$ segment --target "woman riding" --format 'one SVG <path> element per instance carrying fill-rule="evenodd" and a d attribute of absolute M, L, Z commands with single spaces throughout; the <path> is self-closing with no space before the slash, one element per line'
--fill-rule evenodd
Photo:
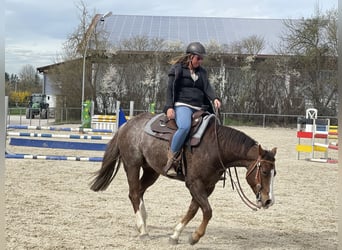
<path fill-rule="evenodd" d="M 164 167 L 164 174 L 172 177 L 177 176 L 176 167 L 180 160 L 181 149 L 191 128 L 191 124 L 192 114 L 196 111 L 208 106 L 208 111 L 212 113 L 214 112 L 212 105 L 217 109 L 221 107 L 221 102 L 209 82 L 207 72 L 201 65 L 206 52 L 204 46 L 198 42 L 192 42 L 187 47 L 185 54 L 172 60 L 171 62 L 172 66 L 168 74 L 168 82 L 166 98 L 166 103 L 164 110 L 169 120 L 174 118 L 178 128 L 173 137 L 171 142 L 171 146 L 168 152 L 168 159 L 167 163 Z"/>

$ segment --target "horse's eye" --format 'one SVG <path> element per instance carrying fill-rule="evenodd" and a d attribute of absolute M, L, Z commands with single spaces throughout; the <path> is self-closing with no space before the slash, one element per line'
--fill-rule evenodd
<path fill-rule="evenodd" d="M 261 171 L 262 175 L 266 176 L 269 175 L 269 171 L 263 170 Z"/>

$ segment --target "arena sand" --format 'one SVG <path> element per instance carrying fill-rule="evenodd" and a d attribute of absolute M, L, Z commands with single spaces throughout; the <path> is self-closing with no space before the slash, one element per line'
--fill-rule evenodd
<path fill-rule="evenodd" d="M 240 199 L 236 191 L 232 190 L 229 180 L 223 188 L 223 182 L 219 182 L 210 199 L 213 211 L 213 217 L 210 222 L 205 236 L 194 246 L 188 245 L 188 237 L 199 224 L 202 216 L 200 211 L 182 233 L 178 246 L 169 245 L 168 239 L 174 227 L 186 211 L 190 200 L 190 195 L 183 183 L 162 177 L 145 194 L 145 203 L 148 214 L 149 239 L 139 240 L 135 226 L 135 219 L 128 195 L 128 188 L 124 171 L 122 168 L 107 190 L 96 194 L 88 188 L 94 172 L 99 169 L 101 163 L 91 162 L 24 160 L 6 159 L 5 202 L 5 213 L 7 249 L 183 249 L 337 249 L 337 188 L 338 164 L 316 163 L 297 159 L 295 148 L 297 141 L 295 129 L 271 128 L 237 127 L 255 139 L 268 149 L 278 147 L 276 164 L 277 170 L 275 185 L 275 204 L 267 210 L 252 211 Z M 11 151 L 28 153 L 101 156 L 103 152 L 53 152 L 49 150 L 11 147 Z M 245 170 L 240 169 L 240 179 L 245 192 L 251 199 L 255 199 L 244 179 Z M 331 157 L 337 157 L 337 153 L 332 152 Z"/>

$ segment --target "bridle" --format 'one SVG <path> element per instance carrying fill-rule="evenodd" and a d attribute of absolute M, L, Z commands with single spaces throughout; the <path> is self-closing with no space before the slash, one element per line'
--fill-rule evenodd
<path fill-rule="evenodd" d="M 274 165 L 274 162 L 262 159 L 259 155 L 258 159 L 253 162 L 248 169 L 247 173 L 246 174 L 246 178 L 255 170 L 253 169 L 257 169 L 257 174 L 256 172 L 255 178 L 257 190 L 257 192 L 256 196 L 258 200 L 261 198 L 262 183 L 261 182 L 261 163 L 264 162 Z M 236 181 L 233 180 L 233 178 L 230 173 L 230 167 L 226 168 L 222 165 L 224 167 L 225 171 L 228 169 L 231 182 L 234 190 L 234 186 L 235 187 L 242 201 L 250 208 L 255 211 L 256 211 L 261 208 L 261 207 L 253 202 L 249 199 L 248 198 L 243 191 L 240 183 L 237 171 L 235 165 L 234 168 L 236 179 Z"/>
<path fill-rule="evenodd" d="M 242 201 L 249 207 L 253 210 L 256 211 L 261 208 L 260 206 L 249 200 L 243 191 L 241 186 L 236 168 L 237 167 L 233 165 L 236 178 L 236 182 L 234 180 L 231 173 L 230 166 L 226 167 L 223 163 L 219 146 L 216 127 L 217 127 L 217 119 L 215 119 L 215 135 L 217 143 L 219 159 L 221 167 L 224 169 L 224 175 L 223 186 L 225 186 L 226 174 L 228 169 L 228 171 L 233 191 L 235 187 Z M 262 183 L 261 180 L 261 169 L 262 167 L 260 163 L 265 162 L 274 166 L 276 164 L 272 161 L 266 160 L 264 159 L 259 155 L 257 159 L 249 166 L 246 174 L 246 178 L 256 169 L 256 173 L 255 177 L 257 192 L 256 196 L 258 200 L 261 198 Z"/>
<path fill-rule="evenodd" d="M 260 155 L 259 155 L 257 160 L 254 163 L 248 170 L 246 174 L 246 178 L 253 172 L 256 167 L 257 171 L 255 176 L 256 186 L 259 193 L 262 188 L 261 179 L 261 163 L 264 162 L 265 162 L 271 165 L 274 165 L 274 162 L 267 160 L 262 159 Z"/>

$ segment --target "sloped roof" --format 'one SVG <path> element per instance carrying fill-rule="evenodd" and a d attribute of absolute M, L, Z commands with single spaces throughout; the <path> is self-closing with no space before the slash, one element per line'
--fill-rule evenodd
<path fill-rule="evenodd" d="M 234 42 L 240 41 L 254 35 L 263 38 L 266 42 L 265 47 L 261 54 L 274 54 L 274 50 L 281 41 L 280 37 L 284 32 L 285 27 L 282 19 L 262 19 L 240 18 L 197 17 L 175 16 L 152 16 L 130 15 L 112 15 L 105 18 L 103 22 L 98 22 L 96 30 L 102 29 L 106 31 L 108 41 L 113 45 L 117 45 L 124 40 L 139 36 L 145 36 L 149 38 L 159 38 L 168 41 L 181 42 L 185 45 L 193 41 L 198 41 L 206 45 L 211 41 L 215 41 L 222 45 L 230 45 Z"/>
<path fill-rule="evenodd" d="M 112 15 L 102 18 L 102 14 L 96 14 L 93 19 L 87 33 L 92 33 L 95 25 L 96 32 L 105 34 L 105 38 L 111 45 L 119 45 L 123 40 L 127 40 L 134 37 L 145 36 L 151 39 L 156 38 L 163 39 L 170 42 L 181 42 L 185 47 L 189 42 L 198 41 L 205 45 L 214 40 L 221 45 L 232 45 L 232 43 L 237 42 L 255 35 L 261 37 L 265 40 L 265 47 L 258 55 L 258 57 L 270 56 L 275 54 L 274 50 L 282 41 L 280 36 L 285 33 L 284 19 L 264 19 L 242 18 L 197 17 L 175 16 L 153 16 L 131 15 Z M 37 68 L 40 73 L 57 64 L 53 64 Z M 140 52 L 134 51 L 122 51 L 119 53 L 131 53 L 135 54 Z"/>

